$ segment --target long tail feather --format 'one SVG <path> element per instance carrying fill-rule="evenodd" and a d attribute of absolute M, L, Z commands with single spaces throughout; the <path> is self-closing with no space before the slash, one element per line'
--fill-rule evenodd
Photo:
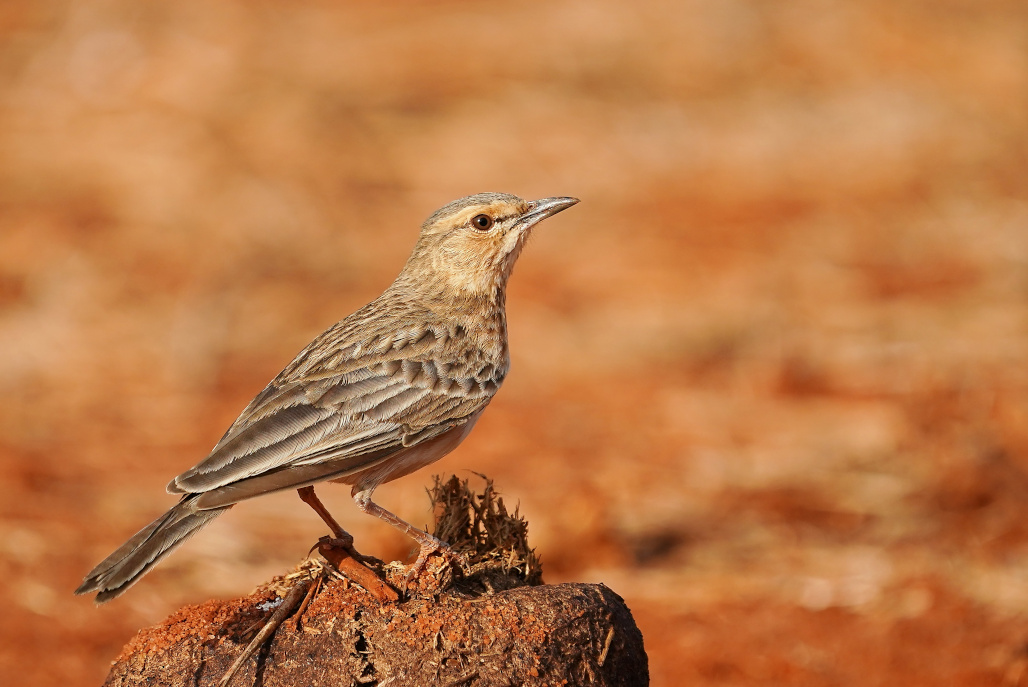
<path fill-rule="evenodd" d="M 104 603 L 122 594 L 162 559 L 216 517 L 225 511 L 228 507 L 205 510 L 197 510 L 194 503 L 196 497 L 190 495 L 135 535 L 95 567 L 86 577 L 75 593 L 79 595 L 96 591 L 96 603 Z"/>

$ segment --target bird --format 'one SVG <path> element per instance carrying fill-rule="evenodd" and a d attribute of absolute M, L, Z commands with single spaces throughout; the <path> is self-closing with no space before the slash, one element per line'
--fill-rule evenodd
<path fill-rule="evenodd" d="M 401 530 L 420 546 L 413 570 L 418 571 L 432 553 L 445 550 L 448 545 L 371 501 L 378 485 L 405 476 L 440 459 L 464 441 L 506 377 L 510 366 L 505 308 L 507 283 L 515 263 L 536 224 L 580 202 L 574 197 L 552 197 L 528 202 L 512 194 L 488 192 L 466 196 L 442 206 L 423 223 L 413 251 L 394 282 L 380 296 L 316 337 L 249 403 L 206 458 L 170 481 L 166 491 L 181 498 L 173 507 L 129 539 L 87 574 L 75 594 L 95 593 L 98 604 L 118 597 L 187 539 L 238 502 L 291 488 L 319 514 L 342 546 L 352 546 L 352 537 L 337 523 L 315 494 L 313 485 L 327 481 L 349 485 L 356 508 Z"/>

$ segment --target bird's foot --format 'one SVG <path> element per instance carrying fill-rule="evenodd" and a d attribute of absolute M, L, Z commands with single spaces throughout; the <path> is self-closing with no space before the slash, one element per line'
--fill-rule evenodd
<path fill-rule="evenodd" d="M 353 545 L 353 537 L 348 534 L 344 537 L 335 537 L 325 536 L 319 539 L 318 543 L 312 548 L 320 551 L 326 548 L 341 550 L 358 562 L 366 566 L 375 566 L 380 567 L 384 564 L 380 559 L 362 554 L 355 549 Z"/>
<path fill-rule="evenodd" d="M 430 557 L 434 554 L 438 555 L 442 560 L 439 565 L 430 567 L 432 580 L 426 585 L 417 584 L 437 590 L 447 585 L 452 574 L 451 570 L 455 561 L 462 569 L 467 567 L 465 557 L 457 552 L 445 542 L 426 533 L 420 543 L 419 555 L 407 572 L 404 579 L 404 589 L 409 591 L 415 584 L 420 582 L 419 578 L 426 570 Z"/>

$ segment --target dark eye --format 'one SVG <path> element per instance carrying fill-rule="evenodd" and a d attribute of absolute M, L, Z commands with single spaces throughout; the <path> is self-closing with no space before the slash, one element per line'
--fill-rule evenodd
<path fill-rule="evenodd" d="M 472 220 L 472 225 L 477 229 L 483 231 L 487 231 L 493 226 L 494 222 L 493 218 L 485 214 L 476 215 Z"/>

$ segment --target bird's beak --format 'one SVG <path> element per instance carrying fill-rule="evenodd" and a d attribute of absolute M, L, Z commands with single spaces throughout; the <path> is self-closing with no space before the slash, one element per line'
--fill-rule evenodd
<path fill-rule="evenodd" d="M 528 229 L 544 219 L 564 210 L 578 203 L 580 199 L 569 197 L 552 197 L 529 202 L 530 208 L 519 220 L 518 225 L 520 229 Z"/>

